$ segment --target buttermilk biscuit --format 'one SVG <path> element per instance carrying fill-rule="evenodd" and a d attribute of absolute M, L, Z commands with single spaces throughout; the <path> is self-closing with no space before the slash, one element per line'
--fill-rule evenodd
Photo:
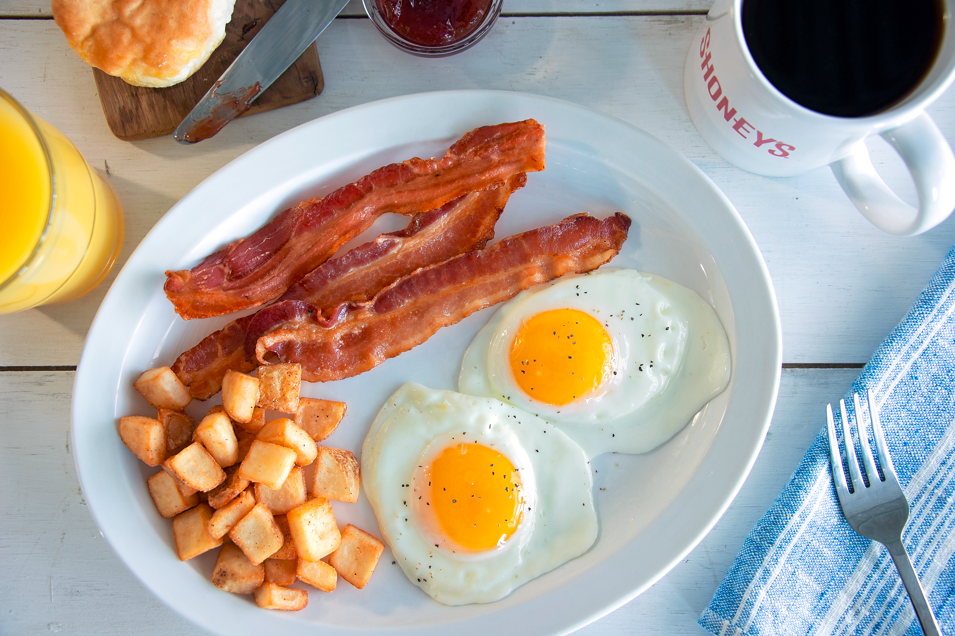
<path fill-rule="evenodd" d="M 56 23 L 64 33 L 70 46 L 89 64 L 134 85 L 150 87 L 165 87 L 184 81 L 203 64 L 224 38 L 226 25 L 231 18 L 235 0 L 52 0 L 52 10 Z"/>

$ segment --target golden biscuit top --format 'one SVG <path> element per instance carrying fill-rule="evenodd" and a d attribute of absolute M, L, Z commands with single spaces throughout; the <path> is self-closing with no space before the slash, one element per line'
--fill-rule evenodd
<path fill-rule="evenodd" d="M 85 61 L 109 74 L 118 76 L 133 84 L 145 86 L 164 86 L 180 82 L 197 70 L 224 38 L 224 28 L 230 17 L 234 0 L 52 0 L 52 9 L 55 21 L 65 34 L 69 44 Z"/>

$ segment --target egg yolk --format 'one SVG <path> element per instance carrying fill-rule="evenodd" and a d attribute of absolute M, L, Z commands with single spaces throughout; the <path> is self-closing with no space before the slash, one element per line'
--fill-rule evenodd
<path fill-rule="evenodd" d="M 447 447 L 432 463 L 430 476 L 431 486 L 431 502 L 442 530 L 455 543 L 472 550 L 488 550 L 503 544 L 516 530 L 520 522 L 523 499 L 520 479 L 511 462 L 502 454 L 488 447 L 474 443 Z"/>
<path fill-rule="evenodd" d="M 573 309 L 556 309 L 535 315 L 521 326 L 512 343 L 510 354 L 510 363 L 513 375 L 519 387 L 529 396 L 544 403 L 557 406 L 568 404 L 597 389 L 613 373 L 614 353 L 611 339 L 601 324 L 589 314 Z"/>

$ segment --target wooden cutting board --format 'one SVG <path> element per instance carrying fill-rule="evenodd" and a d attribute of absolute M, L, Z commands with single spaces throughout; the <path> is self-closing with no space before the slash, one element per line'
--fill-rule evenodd
<path fill-rule="evenodd" d="M 101 103 L 110 129 L 116 137 L 128 141 L 170 135 L 177 126 L 285 0 L 236 0 L 232 18 L 227 27 L 224 41 L 197 72 L 180 84 L 165 88 L 147 88 L 134 86 L 94 68 L 94 75 Z M 322 92 L 324 81 L 316 47 L 313 43 L 251 106 L 244 115 L 258 113 L 308 100 Z"/>

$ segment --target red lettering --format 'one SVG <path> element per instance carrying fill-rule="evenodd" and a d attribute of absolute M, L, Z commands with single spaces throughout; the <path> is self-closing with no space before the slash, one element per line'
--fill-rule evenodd
<path fill-rule="evenodd" d="M 723 110 L 725 121 L 730 121 L 737 111 L 735 108 L 730 109 L 729 106 L 727 97 L 724 96 L 717 105 L 717 110 Z"/>
<path fill-rule="evenodd" d="M 722 89 L 720 84 L 715 74 L 710 80 L 707 85 L 709 94 L 714 102 L 718 100 L 722 94 Z M 716 92 L 714 93 L 713 87 L 716 86 Z"/>
<path fill-rule="evenodd" d="M 744 118 L 740 117 L 734 121 L 733 129 L 742 137 L 745 139 L 748 133 L 753 131 L 755 129 Z"/>
<path fill-rule="evenodd" d="M 757 130 L 757 139 L 754 144 L 757 148 L 767 143 L 771 143 L 777 141 L 772 138 L 764 138 L 761 131 Z"/>
<path fill-rule="evenodd" d="M 700 53 L 700 57 L 703 57 L 705 52 L 709 45 L 710 41 L 710 29 L 708 29 L 704 37 L 701 42 Z"/>
<path fill-rule="evenodd" d="M 773 155 L 778 157 L 785 158 L 789 156 L 790 152 L 795 150 L 794 146 L 781 142 L 777 142 L 774 148 L 769 149 L 768 152 Z"/>
<path fill-rule="evenodd" d="M 701 65 L 701 69 L 705 71 L 704 76 L 703 75 L 704 80 L 708 80 L 713 72 L 715 68 L 709 62 L 711 58 L 711 55 L 708 51 Z"/>

